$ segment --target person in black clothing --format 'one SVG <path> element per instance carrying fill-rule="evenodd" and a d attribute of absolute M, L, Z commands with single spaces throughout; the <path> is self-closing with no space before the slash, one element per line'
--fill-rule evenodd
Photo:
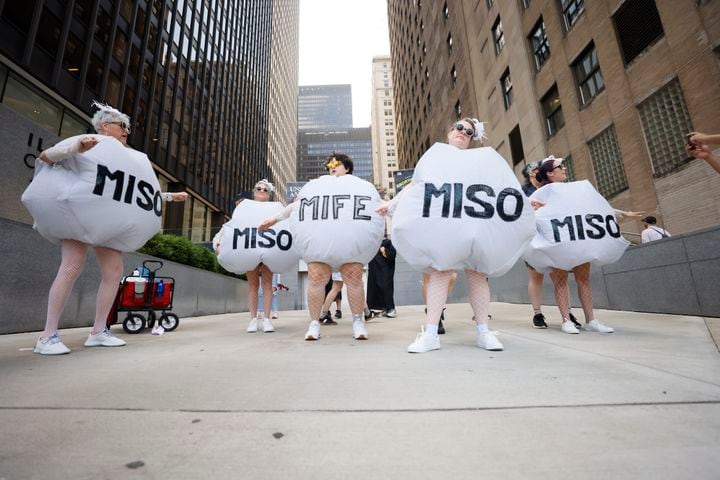
<path fill-rule="evenodd" d="M 382 311 L 382 315 L 391 318 L 396 318 L 396 311 L 394 301 L 394 276 L 395 268 L 396 250 L 389 239 L 385 238 L 382 242 L 378 252 L 368 265 L 367 304 L 368 308 L 372 311 Z"/>

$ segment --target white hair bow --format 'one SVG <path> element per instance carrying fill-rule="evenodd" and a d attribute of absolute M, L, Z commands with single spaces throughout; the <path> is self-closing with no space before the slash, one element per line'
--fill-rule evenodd
<path fill-rule="evenodd" d="M 485 134 L 484 122 L 480 122 L 477 118 L 472 118 L 471 120 L 473 124 L 475 132 L 474 137 L 473 135 L 473 140 L 483 140 L 487 138 Z"/>
<path fill-rule="evenodd" d="M 259 185 L 263 184 L 266 185 L 266 186 L 270 192 L 275 192 L 275 188 L 273 184 L 266 179 L 262 179 L 256 183 L 256 186 Z"/>

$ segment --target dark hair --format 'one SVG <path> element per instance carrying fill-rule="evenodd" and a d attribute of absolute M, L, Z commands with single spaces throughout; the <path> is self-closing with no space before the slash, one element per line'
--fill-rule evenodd
<path fill-rule="evenodd" d="M 641 219 L 641 221 L 651 225 L 655 225 L 657 222 L 657 221 L 656 217 L 652 216 L 646 216 L 645 218 Z"/>
<path fill-rule="evenodd" d="M 555 167 L 555 161 L 560 159 L 554 159 L 552 160 L 547 160 L 542 162 L 538 168 L 538 171 L 536 175 L 536 178 L 543 186 L 551 182 L 548 177 L 549 172 L 551 172 Z"/>
<path fill-rule="evenodd" d="M 343 165 L 347 171 L 347 173 L 352 174 L 353 170 L 353 162 L 351 158 L 347 155 L 340 153 L 334 153 L 327 158 L 325 162 L 326 168 L 328 171 L 327 164 L 333 160 L 333 159 L 338 161 L 343 164 Z"/>

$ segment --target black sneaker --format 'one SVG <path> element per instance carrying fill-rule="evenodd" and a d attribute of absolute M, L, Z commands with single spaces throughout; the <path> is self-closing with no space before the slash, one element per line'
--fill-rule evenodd
<path fill-rule="evenodd" d="M 569 313 L 569 318 L 572 323 L 576 326 L 576 328 L 580 329 L 582 326 L 577 320 L 573 314 L 571 313 Z"/>
<path fill-rule="evenodd" d="M 534 315 L 533 320 L 533 324 L 534 328 L 539 328 L 543 329 L 548 327 L 546 323 L 544 315 L 542 313 L 538 313 Z"/>
<path fill-rule="evenodd" d="M 342 313 L 340 309 L 336 310 L 334 317 L 337 319 L 343 318 L 342 317 Z"/>
<path fill-rule="evenodd" d="M 439 321 L 438 328 L 438 334 L 446 334 L 442 319 Z"/>
<path fill-rule="evenodd" d="M 320 323 L 324 325 L 337 325 L 337 322 L 334 321 L 331 316 L 330 312 L 326 312 L 326 314 L 319 319 Z"/>

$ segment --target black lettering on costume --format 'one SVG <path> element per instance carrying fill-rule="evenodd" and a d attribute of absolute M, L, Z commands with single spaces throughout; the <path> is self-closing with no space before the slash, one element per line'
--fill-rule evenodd
<path fill-rule="evenodd" d="M 488 185 L 477 184 L 475 185 L 470 185 L 466 192 L 466 198 L 470 201 L 482 207 L 483 210 L 478 212 L 475 207 L 469 206 L 464 206 L 465 213 L 469 216 L 475 218 L 481 218 L 485 219 L 490 218 L 494 215 L 495 210 L 493 205 L 477 197 L 478 192 L 483 192 L 490 197 L 494 197 L 495 195 L 494 190 Z"/>
<path fill-rule="evenodd" d="M 162 215 L 162 197 L 160 191 L 156 191 L 158 192 L 155 192 L 154 201 L 154 211 L 156 215 L 156 216 L 161 217 Z"/>
<path fill-rule="evenodd" d="M 585 236 L 584 227 L 582 221 L 582 215 L 575 215 L 575 219 L 577 236 L 579 240 L 585 240 Z"/>
<path fill-rule="evenodd" d="M 275 234 L 275 231 L 272 229 L 265 230 L 267 231 L 257 232 L 260 238 L 257 245 L 261 248 L 273 248 L 275 245 L 275 239 L 270 236 Z"/>
<path fill-rule="evenodd" d="M 244 247 L 246 250 L 249 246 L 249 228 L 244 228 L 246 229 L 241 230 L 237 228 L 234 228 L 233 235 L 233 247 L 232 245 L 233 250 L 238 250 L 238 238 L 245 236 L 245 243 Z"/>
<path fill-rule="evenodd" d="M 250 239 L 250 248 L 254 248 L 253 249 L 257 247 L 257 228 L 253 227 L 251 230 Z"/>
<path fill-rule="evenodd" d="M 573 216 L 566 216 L 562 222 L 556 219 L 552 219 L 551 222 L 555 242 L 560 244 L 561 240 L 560 233 L 559 229 L 563 226 L 567 226 L 568 228 L 570 239 L 571 241 L 575 241 L 575 233 L 573 223 Z"/>
<path fill-rule="evenodd" d="M 587 214 L 585 217 L 585 222 L 594 230 L 587 229 L 585 232 L 588 238 L 593 239 L 602 239 L 605 235 L 605 230 L 602 224 L 604 221 L 602 215 L 596 214 Z"/>
<path fill-rule="evenodd" d="M 123 171 L 119 170 L 111 173 L 109 169 L 104 165 L 98 164 L 97 167 L 97 172 L 95 186 L 93 192 L 94 195 L 103 196 L 105 186 L 106 178 L 115 181 L 115 189 L 113 195 L 113 199 L 117 201 L 121 201 L 124 184 L 125 174 Z"/>
<path fill-rule="evenodd" d="M 620 227 L 616 220 L 614 215 L 607 215 L 605 223 L 606 223 L 606 229 L 609 235 L 615 238 L 619 238 L 621 236 Z"/>
<path fill-rule="evenodd" d="M 318 216 L 319 196 L 315 196 L 309 199 L 303 198 L 300 199 L 299 214 L 299 221 L 304 221 L 305 217 L 305 206 L 312 206 L 312 220 L 317 220 Z"/>
<path fill-rule="evenodd" d="M 454 183 L 454 191 L 453 214 L 453 218 L 461 218 L 462 209 L 463 193 L 463 183 Z"/>
<path fill-rule="evenodd" d="M 286 251 L 290 249 L 292 245 L 292 235 L 286 230 L 282 230 L 277 234 L 276 239 L 278 248 L 283 251 Z"/>
<path fill-rule="evenodd" d="M 321 212 L 321 219 L 324 220 L 328 219 L 329 205 L 330 195 L 323 195 L 322 197 Z"/>
<path fill-rule="evenodd" d="M 149 211 L 153 211 L 153 202 L 152 195 L 154 191 L 153 187 L 148 183 L 141 179 L 138 183 L 138 189 L 139 195 L 137 199 L 137 205 L 144 210 Z"/>
<path fill-rule="evenodd" d="M 371 201 L 371 196 L 366 196 L 357 195 L 354 197 L 354 201 L 353 220 L 371 220 L 371 216 L 367 215 L 361 215 L 360 212 L 365 210 L 367 206 L 367 203 Z"/>
<path fill-rule="evenodd" d="M 340 200 L 348 200 L 352 197 L 349 195 L 334 195 L 332 201 L 332 219 L 339 219 L 339 210 L 345 206 Z"/>
<path fill-rule="evenodd" d="M 431 183 L 425 183 L 425 187 L 423 209 L 423 217 L 430 217 L 430 209 L 433 197 L 438 197 L 443 194 L 443 203 L 441 216 L 446 219 L 449 215 L 451 195 L 451 187 L 449 183 L 444 183 L 439 190 Z"/>
<path fill-rule="evenodd" d="M 133 196 L 136 179 L 136 177 L 132 175 L 128 175 L 128 185 L 125 194 L 124 199 L 124 203 L 129 204 L 133 203 L 132 202 L 132 196 Z"/>
<path fill-rule="evenodd" d="M 499 193 L 497 201 L 497 212 L 499 217 L 506 222 L 511 222 L 517 220 L 521 216 L 524 204 L 523 195 L 517 190 L 509 187 L 504 189 Z M 513 197 L 515 200 L 515 210 L 510 214 L 506 213 L 505 208 L 505 202 L 508 197 Z"/>

